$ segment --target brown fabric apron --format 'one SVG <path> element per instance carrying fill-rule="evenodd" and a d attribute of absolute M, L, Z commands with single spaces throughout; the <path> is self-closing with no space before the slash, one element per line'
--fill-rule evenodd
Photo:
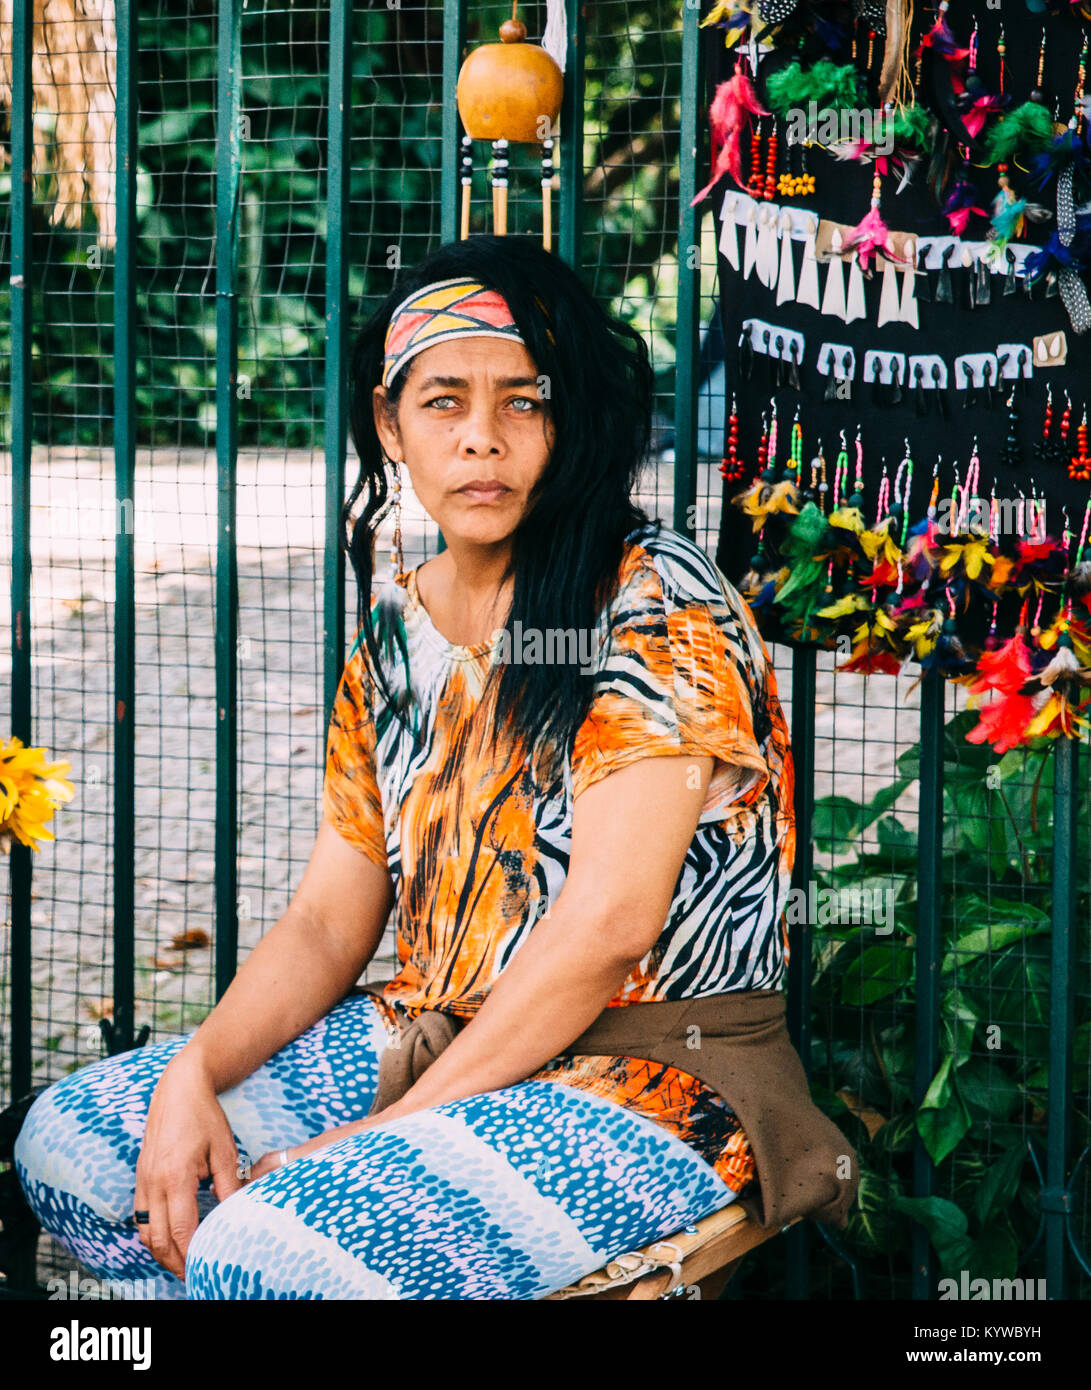
<path fill-rule="evenodd" d="M 714 1089 L 735 1113 L 749 1141 L 757 1172 L 757 1184 L 737 1199 L 753 1221 L 765 1230 L 781 1227 L 798 1216 L 843 1228 L 860 1182 L 857 1155 L 838 1127 L 814 1105 L 800 1058 L 787 1034 L 783 991 L 735 991 L 696 999 L 608 1007 L 560 1056 L 584 1055 L 628 1056 L 664 1063 L 698 1078 Z M 424 1011 L 403 1031 L 398 1046 L 386 1048 L 380 1059 L 377 1094 L 370 1113 L 377 1114 L 402 1096 L 459 1032 L 466 1021 L 437 1011 Z M 359 986 L 355 991 L 383 996 L 387 981 Z"/>

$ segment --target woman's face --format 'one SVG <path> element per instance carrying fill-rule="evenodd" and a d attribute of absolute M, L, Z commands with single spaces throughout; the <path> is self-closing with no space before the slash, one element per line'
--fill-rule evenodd
<path fill-rule="evenodd" d="M 548 391 L 540 392 L 536 366 L 523 343 L 478 336 L 435 345 L 410 360 L 395 424 L 388 422 L 381 402 L 386 390 L 379 385 L 373 392 L 373 412 L 380 441 L 390 459 L 403 459 L 419 501 L 440 528 L 448 546 L 459 541 L 481 545 L 500 543 L 513 533 L 528 510 L 531 493 L 548 464 L 555 437 Z M 466 485 L 480 481 L 503 485 L 495 491 L 470 491 Z"/>

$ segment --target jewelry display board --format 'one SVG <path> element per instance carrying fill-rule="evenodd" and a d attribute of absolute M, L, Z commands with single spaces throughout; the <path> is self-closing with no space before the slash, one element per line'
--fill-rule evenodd
<path fill-rule="evenodd" d="M 1087 268 L 1091 261 L 1091 151 L 1084 94 L 1090 20 L 1076 5 L 940 6 L 766 2 L 750 10 L 717 4 L 702 22 L 711 47 L 713 178 L 704 192 L 716 207 L 726 373 L 723 521 L 715 560 L 748 599 L 767 638 L 837 647 L 846 669 L 868 673 L 934 666 L 982 691 L 999 652 L 1014 696 L 1002 737 L 1070 731 L 1091 664 L 1088 622 L 1091 362 Z"/>

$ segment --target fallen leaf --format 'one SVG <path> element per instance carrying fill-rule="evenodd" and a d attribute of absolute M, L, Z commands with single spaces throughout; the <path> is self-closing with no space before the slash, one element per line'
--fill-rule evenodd
<path fill-rule="evenodd" d="M 869 1138 L 873 1138 L 876 1132 L 887 1122 L 887 1118 L 872 1108 L 864 1105 L 857 1094 L 846 1089 L 835 1092 L 842 1099 L 848 1108 L 866 1127 Z"/>
<path fill-rule="evenodd" d="M 200 948 L 209 946 L 210 942 L 209 934 L 201 928 L 192 928 L 177 934 L 172 938 L 171 948 L 177 950 L 184 950 Z"/>

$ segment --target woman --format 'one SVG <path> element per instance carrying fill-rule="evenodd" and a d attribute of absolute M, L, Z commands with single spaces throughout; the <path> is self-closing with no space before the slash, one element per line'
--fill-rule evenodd
<path fill-rule="evenodd" d="M 567 265 L 527 240 L 481 236 L 440 248 L 407 276 L 362 332 L 352 359 L 352 436 L 362 466 L 343 518 L 359 588 L 359 632 L 339 686 L 328 738 L 323 822 L 297 894 L 196 1033 L 94 1063 L 51 1087 L 32 1106 L 16 1149 L 21 1182 L 40 1220 L 94 1270 L 115 1278 L 155 1277 L 160 1293 L 193 1297 L 540 1298 L 601 1264 L 755 1191 L 755 1152 L 735 1110 L 705 1077 L 724 1074 L 713 1001 L 781 1001 L 787 944 L 781 919 L 794 851 L 791 757 L 772 670 L 748 609 L 695 544 L 650 522 L 630 498 L 648 444 L 653 379 L 640 335 L 606 316 Z M 373 592 L 374 534 L 404 465 L 447 548 Z M 377 991 L 352 990 L 379 945 L 392 905 L 397 908 L 399 973 Z M 607 1040 L 617 1019 L 669 1023 L 630 1056 Z M 775 1057 L 802 1114 L 801 1072 L 777 1018 L 779 1052 L 750 1047 L 756 1062 Z M 811 1206 L 842 1216 L 846 1190 L 826 1171 Z M 767 1146 L 766 1216 L 778 1200 L 778 1145 Z M 818 1166 L 851 1151 L 831 1124 L 834 1139 Z"/>

